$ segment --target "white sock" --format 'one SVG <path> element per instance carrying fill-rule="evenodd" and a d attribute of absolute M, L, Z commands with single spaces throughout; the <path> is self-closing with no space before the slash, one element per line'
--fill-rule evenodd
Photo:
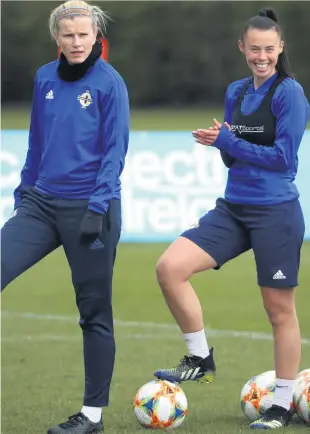
<path fill-rule="evenodd" d="M 285 408 L 288 410 L 290 409 L 292 398 L 293 400 L 293 388 L 295 381 L 296 380 L 289 380 L 276 378 L 276 388 L 272 403 L 273 405 L 277 405 Z"/>
<path fill-rule="evenodd" d="M 100 407 L 95 407 L 83 406 L 81 411 L 90 421 L 94 423 L 98 423 L 101 419 L 102 412 L 102 408 Z"/>
<path fill-rule="evenodd" d="M 207 342 L 205 331 L 203 328 L 202 330 L 197 332 L 191 333 L 184 333 L 184 338 L 186 342 L 189 354 L 191 355 L 198 356 L 204 358 L 206 358 L 210 353 L 209 348 Z"/>

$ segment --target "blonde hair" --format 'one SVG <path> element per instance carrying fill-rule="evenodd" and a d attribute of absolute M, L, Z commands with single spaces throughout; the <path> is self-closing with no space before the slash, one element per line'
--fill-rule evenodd
<path fill-rule="evenodd" d="M 59 21 L 64 18 L 71 18 L 71 19 L 75 16 L 89 16 L 92 20 L 93 27 L 98 29 L 98 32 L 102 35 L 106 34 L 107 22 L 110 18 L 107 13 L 103 11 L 97 6 L 93 6 L 84 1 L 80 0 L 69 0 L 59 6 L 52 11 L 49 20 L 49 27 L 50 33 L 53 39 L 55 39 L 57 35 L 59 28 Z"/>

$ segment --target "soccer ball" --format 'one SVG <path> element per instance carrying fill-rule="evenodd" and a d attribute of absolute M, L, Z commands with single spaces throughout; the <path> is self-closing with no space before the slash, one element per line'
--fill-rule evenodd
<path fill-rule="evenodd" d="M 243 387 L 241 393 L 241 407 L 246 417 L 251 421 L 255 421 L 271 406 L 271 402 L 273 394 L 275 390 L 275 371 L 267 371 L 259 375 L 253 377 L 249 380 L 246 383 Z"/>
<path fill-rule="evenodd" d="M 276 375 L 274 370 L 270 370 L 272 371 L 267 371 L 259 375 L 253 377 L 245 383 L 242 389 L 241 394 L 241 407 L 246 417 L 251 421 L 255 421 L 265 413 L 267 409 L 271 407 L 274 394 L 276 387 Z M 293 400 L 291 403 L 291 411 L 294 412 Z"/>
<path fill-rule="evenodd" d="M 254 376 L 248 380 L 243 387 L 241 391 L 240 399 L 241 403 L 241 408 L 247 418 L 251 421 L 256 420 L 258 415 L 260 414 L 258 410 L 258 396 L 255 389 L 255 382 L 256 376 Z"/>
<path fill-rule="evenodd" d="M 295 409 L 298 416 L 301 420 L 310 425 L 310 376 L 306 376 L 297 379 L 298 381 L 295 388 L 293 400 Z"/>
<path fill-rule="evenodd" d="M 152 380 L 143 385 L 138 391 L 134 400 L 134 412 L 140 424 L 144 427 L 150 429 L 172 429 L 176 428 L 182 424 L 188 411 L 188 407 L 186 395 L 178 385 L 168 381 L 158 380 Z"/>
<path fill-rule="evenodd" d="M 300 372 L 299 372 L 295 382 L 294 389 L 298 388 L 300 382 L 305 382 L 310 381 L 310 369 L 305 369 Z"/>

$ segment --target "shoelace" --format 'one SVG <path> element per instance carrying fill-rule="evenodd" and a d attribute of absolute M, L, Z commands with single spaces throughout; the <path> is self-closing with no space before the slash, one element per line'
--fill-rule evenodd
<path fill-rule="evenodd" d="M 78 426 L 78 425 L 86 419 L 82 413 L 77 413 L 76 415 L 70 416 L 66 422 L 59 425 L 62 428 L 70 428 Z"/>
<path fill-rule="evenodd" d="M 177 365 L 176 367 L 185 365 L 189 365 L 191 367 L 196 367 L 197 365 L 193 359 L 193 358 L 187 355 L 185 355 L 180 361 L 180 365 Z"/>

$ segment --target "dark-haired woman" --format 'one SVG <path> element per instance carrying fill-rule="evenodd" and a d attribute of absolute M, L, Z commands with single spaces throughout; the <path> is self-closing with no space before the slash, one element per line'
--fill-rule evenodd
<path fill-rule="evenodd" d="M 205 334 L 201 304 L 188 280 L 195 273 L 211 269 L 218 269 L 230 260 L 251 249 L 254 251 L 258 279 L 264 306 L 273 330 L 275 366 L 277 380 L 273 404 L 263 417 L 250 425 L 254 429 L 267 429 L 280 428 L 289 424 L 291 416 L 289 411 L 293 392 L 293 384 L 298 371 L 301 351 L 301 339 L 294 298 L 298 280 L 300 253 L 304 235 L 304 219 L 298 198 L 299 194 L 294 181 L 296 176 L 298 163 L 297 153 L 309 118 L 309 105 L 300 84 L 292 78 L 288 60 L 284 50 L 283 36 L 273 11 L 265 9 L 247 22 L 239 41 L 239 46 L 252 73 L 251 77 L 239 80 L 229 85 L 225 100 L 225 116 L 223 126 L 216 120 L 211 128 L 194 131 L 193 135 L 198 143 L 219 149 L 225 164 L 230 169 L 224 198 L 217 199 L 216 207 L 200 219 L 198 225 L 184 232 L 162 255 L 157 264 L 157 278 L 169 308 L 183 333 L 189 352 L 176 367 L 169 369 L 159 369 L 154 373 L 157 378 L 178 382 L 192 380 L 202 382 L 212 382 L 215 371 L 213 348 L 209 349 Z"/>

